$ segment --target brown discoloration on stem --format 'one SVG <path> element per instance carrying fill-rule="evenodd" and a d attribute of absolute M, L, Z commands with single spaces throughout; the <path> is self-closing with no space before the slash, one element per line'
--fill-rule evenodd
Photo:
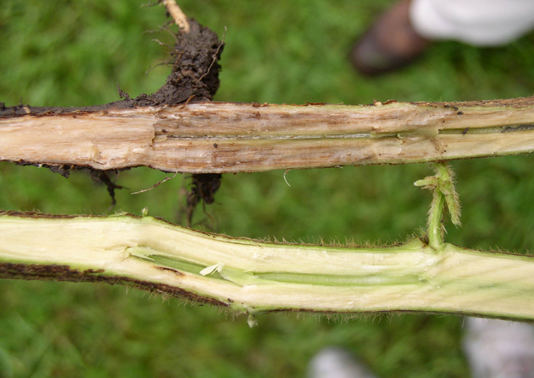
<path fill-rule="evenodd" d="M 0 263 L 0 278 L 7 279 L 42 280 L 48 280 L 68 282 L 100 282 L 112 285 L 125 285 L 153 293 L 169 295 L 173 297 L 187 299 L 195 302 L 227 307 L 228 304 L 209 297 L 203 297 L 170 285 L 144 281 L 127 277 L 105 275 L 104 269 L 95 269 L 77 270 L 65 265 L 22 264 L 18 263 Z M 178 271 L 167 268 L 158 268 L 168 270 L 180 274 Z"/>
<path fill-rule="evenodd" d="M 467 107 L 513 107 L 518 108 L 528 106 L 534 106 L 534 96 L 529 97 L 518 98 L 508 99 L 482 100 L 474 101 L 452 102 L 414 102 L 412 104 L 433 106 L 440 107 L 439 106 L 456 108 Z"/>
<path fill-rule="evenodd" d="M 168 271 L 172 272 L 180 276 L 181 275 L 183 275 L 184 274 L 179 271 L 178 270 L 166 267 L 156 266 L 157 269 Z"/>
<path fill-rule="evenodd" d="M 197 173 L 249 172 L 282 169 L 329 167 L 348 165 L 393 164 L 439 161 L 463 158 L 497 156 L 531 152 L 534 148 L 534 98 L 521 98 L 512 100 L 460 103 L 393 103 L 377 106 L 308 105 L 279 105 L 259 106 L 253 104 L 202 102 L 176 106 L 137 107 L 125 109 L 89 111 L 78 112 L 75 119 L 69 110 L 0 118 L 0 160 L 36 164 L 79 166 L 103 170 L 145 166 L 170 172 Z"/>

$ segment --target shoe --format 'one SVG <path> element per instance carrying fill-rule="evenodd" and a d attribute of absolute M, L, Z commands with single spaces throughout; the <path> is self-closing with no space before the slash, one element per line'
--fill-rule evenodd
<path fill-rule="evenodd" d="M 308 371 L 307 378 L 377 378 L 372 374 L 371 374 L 365 366 L 357 361 L 356 359 L 343 349 L 335 347 L 329 347 L 320 351 L 311 361 L 308 367 Z"/>
<path fill-rule="evenodd" d="M 364 75 L 371 76 L 378 75 L 397 70 L 411 63 L 419 57 L 426 49 L 430 43 L 430 41 L 417 34 L 412 25 L 410 19 L 410 12 L 411 0 L 401 0 L 379 17 L 378 19 L 359 40 L 352 49 L 350 57 L 353 64 L 357 71 Z"/>
<path fill-rule="evenodd" d="M 464 340 L 464 349 L 471 368 L 473 378 L 534 378 L 534 327 L 530 324 L 498 320 L 475 318 L 467 318 L 467 331 Z"/>

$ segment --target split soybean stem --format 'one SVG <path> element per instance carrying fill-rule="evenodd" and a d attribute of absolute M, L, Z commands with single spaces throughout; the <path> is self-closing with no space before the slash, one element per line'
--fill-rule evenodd
<path fill-rule="evenodd" d="M 78 166 L 104 170 L 143 166 L 170 172 L 193 173 L 227 173 L 378 164 L 401 164 L 429 162 L 463 158 L 510 155 L 534 151 L 534 97 L 493 102 L 461 103 L 393 103 L 371 106 L 318 105 L 298 106 L 205 102 L 169 107 L 140 107 L 102 110 L 57 108 L 52 109 L 27 107 L 0 109 L 0 160 L 50 166 Z"/>
<path fill-rule="evenodd" d="M 465 314 L 514 319 L 534 319 L 534 261 L 533 257 L 469 250 L 442 242 L 438 250 L 417 239 L 403 245 L 373 248 L 312 246 L 273 244 L 201 233 L 175 226 L 150 217 L 134 218 L 130 216 L 50 218 L 43 214 L 20 214 L 4 213 L 0 218 L 0 277 L 123 283 L 167 295 L 190 298 L 219 305 L 240 313 L 254 314 L 273 311 L 302 311 L 347 313 L 408 311 Z"/>

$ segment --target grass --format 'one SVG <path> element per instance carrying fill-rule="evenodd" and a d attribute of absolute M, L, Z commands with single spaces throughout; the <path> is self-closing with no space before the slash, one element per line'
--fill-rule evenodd
<path fill-rule="evenodd" d="M 448 316 L 408 315 L 337 320 L 309 315 L 259 315 L 259 328 L 249 329 L 244 318 L 235 319 L 214 308 L 188 305 L 177 299 L 165 300 L 129 289 L 101 285 L 11 281 L 0 281 L 0 377 L 148 377 L 295 377 L 304 375 L 308 361 L 325 345 L 345 346 L 382 377 L 465 377 L 470 373 L 461 349 L 462 319 Z M 435 44 L 421 61 L 401 72 L 374 79 L 363 78 L 353 72 L 346 58 L 353 41 L 390 1 L 307 0 L 256 2 L 241 0 L 179 0 L 184 11 L 226 38 L 220 89 L 216 100 L 287 103 L 320 102 L 356 104 L 394 98 L 400 101 L 493 99 L 533 95 L 534 87 L 533 34 L 502 48 L 481 49 L 452 42 Z M 165 32 L 143 33 L 164 23 L 164 9 L 140 7 L 144 1 L 4 1 L 0 10 L 0 101 L 10 104 L 81 106 L 117 101 L 116 83 L 133 96 L 154 91 L 164 82 L 168 69 L 161 66 L 144 75 L 151 66 L 165 57 L 165 50 L 150 39 L 171 40 Z M 432 171 L 424 165 L 291 171 L 287 175 L 288 187 L 281 172 L 226 175 L 215 205 L 208 207 L 209 218 L 199 210 L 195 226 L 235 236 L 309 241 L 350 239 L 388 242 L 403 239 L 425 225 L 430 195 L 412 184 Z M 501 248 L 527 253 L 534 244 L 534 202 L 530 200 L 534 187 L 530 155 L 493 159 L 454 162 L 463 210 L 461 230 L 450 226 L 447 241 L 474 248 Z M 142 168 L 124 172 L 116 180 L 128 189 L 119 191 L 117 209 L 111 210 L 105 188 L 82 172 L 74 172 L 68 180 L 47 170 L 4 163 L 0 164 L 0 208 L 61 213 L 108 213 L 121 210 L 139 214 L 147 206 L 151 214 L 176 222 L 183 222 L 184 177 L 177 177 L 154 190 L 133 196 L 129 193 L 149 187 L 167 175 Z"/>

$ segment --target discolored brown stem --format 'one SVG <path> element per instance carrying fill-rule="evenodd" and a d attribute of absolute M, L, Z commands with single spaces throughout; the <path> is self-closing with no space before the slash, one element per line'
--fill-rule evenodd
<path fill-rule="evenodd" d="M 363 106 L 325 105 L 279 105 L 205 102 L 169 107 L 138 107 L 122 109 L 55 108 L 47 112 L 45 108 L 6 108 L 0 115 L 0 161 L 22 162 L 35 164 L 79 166 L 105 170 L 145 166 L 165 171 L 199 173 L 249 172 L 282 169 L 327 167 L 355 165 L 412 163 L 527 153 L 534 150 L 534 97 L 510 100 L 464 103 L 394 103 Z M 9 116 L 22 111 L 25 115 Z"/>

